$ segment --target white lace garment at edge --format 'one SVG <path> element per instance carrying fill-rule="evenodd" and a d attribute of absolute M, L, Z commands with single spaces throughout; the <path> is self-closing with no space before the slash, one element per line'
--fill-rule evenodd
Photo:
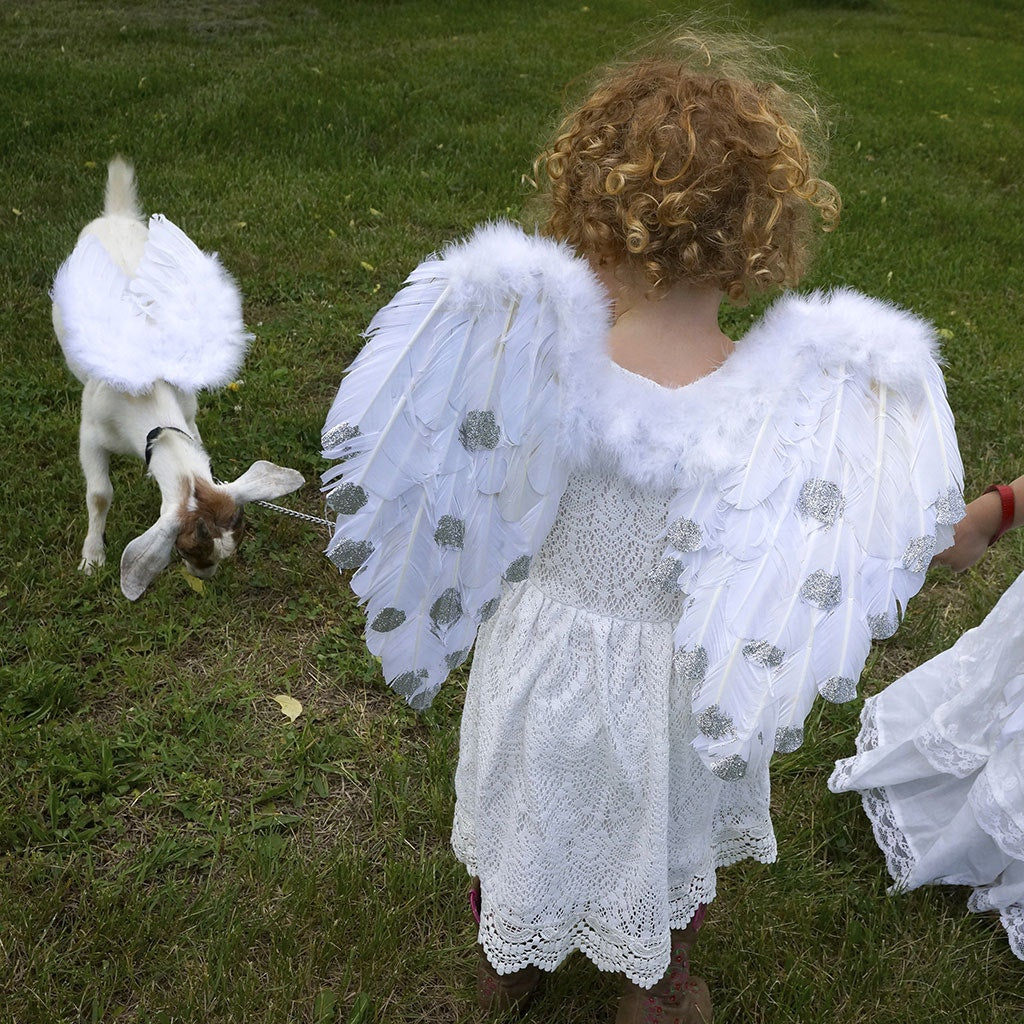
<path fill-rule="evenodd" d="M 684 927 L 698 906 L 714 899 L 715 868 L 748 857 L 773 861 L 776 848 L 768 808 L 769 786 L 766 766 L 740 782 L 721 782 L 703 766 L 689 745 L 696 732 L 687 687 L 672 671 L 672 636 L 682 595 L 662 592 L 647 578 L 661 558 L 668 495 L 638 489 L 610 472 L 591 471 L 572 476 L 554 526 L 523 584 L 508 588 L 496 614 L 480 631 L 462 721 L 453 845 L 457 855 L 482 882 L 481 943 L 498 972 L 507 973 L 531 963 L 551 971 L 573 950 L 581 950 L 602 969 L 623 972 L 642 985 L 652 985 L 669 966 L 669 929 Z"/>
<path fill-rule="evenodd" d="M 974 911 L 998 910 L 1015 955 L 1024 958 L 1024 578 L 1019 577 L 980 626 L 964 634 L 954 646 L 897 681 L 865 703 L 856 756 L 839 762 L 829 784 L 834 791 L 858 790 L 897 890 L 935 883 L 968 885 L 974 888 L 967 905 Z"/>

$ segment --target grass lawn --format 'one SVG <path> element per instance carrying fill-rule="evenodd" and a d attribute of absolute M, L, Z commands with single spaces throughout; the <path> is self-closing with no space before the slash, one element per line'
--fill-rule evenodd
<path fill-rule="evenodd" d="M 466 877 L 448 847 L 463 677 L 448 683 L 432 709 L 418 716 L 386 689 L 361 643 L 362 616 L 322 550 L 323 530 L 255 508 L 242 552 L 198 593 L 176 567 L 164 572 L 141 602 L 129 606 L 117 588 L 121 548 L 155 519 L 158 492 L 134 462 L 116 463 L 107 567 L 88 578 L 76 572 L 86 517 L 77 454 L 78 386 L 65 369 L 49 323 L 48 285 L 81 226 L 100 211 L 107 159 L 120 151 L 136 163 L 145 210 L 168 214 L 205 249 L 217 250 L 240 283 L 255 340 L 239 388 L 202 396 L 200 424 L 218 474 L 231 478 L 257 457 L 300 468 L 309 483 L 286 503 L 319 513 L 319 426 L 364 325 L 421 257 L 486 218 L 518 214 L 529 193 L 520 182 L 578 77 L 644 35 L 650 18 L 682 15 L 694 5 L 628 0 L 278 0 L 35 0 L 0 6 L 0 148 L 5 185 L 0 206 L 0 495 L 6 512 L 0 562 L 0 1023 L 471 1022 L 474 931 L 464 899 Z M 752 29 L 788 46 L 834 107 L 833 180 L 845 197 L 843 225 L 823 246 L 810 285 L 847 284 L 920 311 L 941 328 L 971 495 L 1022 470 L 1023 290 L 1024 20 L 1017 0 L 748 0 L 732 5 Z M 856 798 L 830 796 L 823 783 L 834 759 L 852 751 L 858 703 L 816 710 L 805 747 L 774 765 L 779 863 L 723 870 L 699 959 L 722 1024 L 932 1024 L 1019 1024 L 1024 1014 L 1024 971 L 995 919 L 967 915 L 964 889 L 887 896 L 884 867 Z M 1024 537 L 1009 536 L 968 576 L 933 573 L 896 638 L 876 647 L 861 688 L 871 693 L 978 622 L 1024 565 Z M 531 1019 L 569 1024 L 609 1020 L 616 984 L 578 956 L 552 977 Z M 286 692 L 304 704 L 291 723 L 272 698 Z M 741 333 L 757 310 L 731 311 L 727 327 Z"/>

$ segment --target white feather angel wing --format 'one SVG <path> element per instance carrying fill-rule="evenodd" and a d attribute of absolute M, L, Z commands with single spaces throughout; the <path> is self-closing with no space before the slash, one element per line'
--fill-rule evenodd
<path fill-rule="evenodd" d="M 952 544 L 953 526 L 963 516 L 962 467 L 941 373 L 931 353 L 926 325 L 899 312 L 847 293 L 825 303 L 819 315 L 825 321 L 853 313 L 843 325 L 854 338 L 848 360 L 839 352 L 823 361 L 820 347 L 809 346 L 797 401 L 784 392 L 778 399 L 787 408 L 769 413 L 753 442 L 747 464 L 725 475 L 714 492 L 694 487 L 679 489 L 671 503 L 665 557 L 688 600 L 675 634 L 677 669 L 693 686 L 693 706 L 699 730 L 694 746 L 713 772 L 726 780 L 742 777 L 751 763 L 802 744 L 804 720 L 817 694 L 837 702 L 852 699 L 873 638 L 890 637 L 908 600 L 920 587 L 933 554 Z M 897 353 L 905 347 L 920 354 L 916 365 L 884 366 L 886 348 Z M 797 327 L 814 333 L 814 320 Z"/>
<path fill-rule="evenodd" d="M 215 254 L 204 253 L 176 226 L 160 214 L 149 220 L 149 233 L 142 258 L 133 277 L 124 274 L 94 235 L 84 235 L 56 275 L 51 295 L 62 322 L 61 344 L 70 369 L 81 379 L 97 378 L 128 394 L 145 394 L 157 380 L 164 380 L 186 392 L 219 387 L 233 379 L 242 364 L 251 336 L 244 331 L 240 291 Z"/>
<path fill-rule="evenodd" d="M 568 476 L 560 450 L 560 358 L 566 339 L 607 330 L 605 300 L 588 268 L 565 249 L 505 224 L 479 229 L 470 240 L 422 263 L 367 328 L 368 342 L 344 378 L 325 423 L 322 442 L 325 458 L 341 460 L 323 475 L 328 505 L 339 517 L 326 555 L 342 570 L 356 569 L 350 585 L 367 609 L 366 643 L 380 659 L 386 680 L 416 708 L 426 707 L 450 671 L 467 658 L 478 628 L 497 608 L 503 584 L 522 580 L 554 519 Z"/>

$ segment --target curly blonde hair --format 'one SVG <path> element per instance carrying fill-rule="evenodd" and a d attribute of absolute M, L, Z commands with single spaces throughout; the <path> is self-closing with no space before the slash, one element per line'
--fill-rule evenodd
<path fill-rule="evenodd" d="M 744 302 L 752 291 L 797 284 L 807 267 L 814 210 L 827 231 L 837 224 L 841 204 L 835 188 L 816 176 L 823 159 L 825 132 L 815 108 L 779 83 L 791 80 L 767 46 L 729 37 L 672 39 L 668 52 L 608 70 L 584 102 L 565 117 L 553 143 L 535 162 L 535 175 L 546 183 L 547 215 L 543 230 L 589 257 L 638 274 L 651 294 L 662 293 L 678 280 L 717 286 L 736 302 Z"/>

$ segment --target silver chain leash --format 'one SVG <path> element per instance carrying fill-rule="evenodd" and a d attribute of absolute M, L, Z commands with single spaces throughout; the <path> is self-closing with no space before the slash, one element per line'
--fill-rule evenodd
<path fill-rule="evenodd" d="M 329 531 L 333 529 L 334 525 L 331 521 L 258 499 L 254 499 L 246 503 L 258 505 L 283 515 L 292 517 L 302 521 L 327 527 Z M 214 476 L 214 482 L 219 485 L 225 483 Z"/>
<path fill-rule="evenodd" d="M 249 504 L 255 504 L 263 507 L 283 515 L 289 516 L 298 519 L 302 521 L 325 526 L 329 529 L 333 529 L 333 524 L 328 520 L 274 504 L 263 500 L 253 500 Z"/>

